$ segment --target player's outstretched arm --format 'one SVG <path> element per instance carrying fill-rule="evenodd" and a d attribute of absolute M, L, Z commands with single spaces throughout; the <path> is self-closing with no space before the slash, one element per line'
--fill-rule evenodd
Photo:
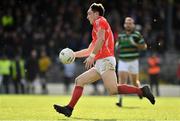
<path fill-rule="evenodd" d="M 88 57 L 90 55 L 94 48 L 94 46 L 91 42 L 89 46 L 89 47 L 85 49 L 83 49 L 79 51 L 74 52 L 76 58 Z"/>

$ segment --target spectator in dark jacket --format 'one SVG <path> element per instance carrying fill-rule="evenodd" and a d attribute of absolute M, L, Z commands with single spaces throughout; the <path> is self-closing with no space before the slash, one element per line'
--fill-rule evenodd
<path fill-rule="evenodd" d="M 31 55 L 29 59 L 27 60 L 26 65 L 27 72 L 26 72 L 28 84 L 27 87 L 28 85 L 27 89 L 27 92 L 30 93 L 35 93 L 35 87 L 34 83 L 36 78 L 39 71 L 38 62 L 37 55 L 37 51 L 36 50 L 32 50 L 31 53 Z"/>

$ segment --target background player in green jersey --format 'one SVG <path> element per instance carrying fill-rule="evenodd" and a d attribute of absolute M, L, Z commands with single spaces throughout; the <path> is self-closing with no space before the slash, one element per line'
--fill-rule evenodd
<path fill-rule="evenodd" d="M 124 84 L 127 83 L 127 80 L 130 79 L 135 87 L 140 87 L 139 74 L 139 60 L 138 62 L 139 55 L 139 51 L 141 50 L 145 50 L 147 47 L 144 40 L 142 36 L 139 32 L 135 30 L 135 26 L 134 19 L 130 17 L 126 17 L 125 19 L 124 26 L 124 31 L 122 31 L 119 35 L 118 33 L 118 38 L 116 42 L 116 48 L 115 46 L 118 65 L 118 75 L 119 79 L 118 80 L 120 84 Z M 117 104 L 117 106 L 121 107 L 122 105 L 122 96 L 119 96 L 119 100 Z M 141 95 L 140 98 L 142 98 Z"/>

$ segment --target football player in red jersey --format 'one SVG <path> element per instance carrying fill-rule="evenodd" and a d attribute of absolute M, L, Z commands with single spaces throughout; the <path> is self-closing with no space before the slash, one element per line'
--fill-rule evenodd
<path fill-rule="evenodd" d="M 110 95 L 119 94 L 136 94 L 141 95 L 147 98 L 154 105 L 155 101 L 154 97 L 150 91 L 149 87 L 147 86 L 140 88 L 134 86 L 130 86 L 125 84 L 121 85 L 117 85 L 117 78 L 115 70 L 116 63 L 114 55 L 114 39 L 112 31 L 110 26 L 106 19 L 103 16 L 105 11 L 103 5 L 101 4 L 93 3 L 89 8 L 87 12 L 87 18 L 92 26 L 93 24 L 92 35 L 92 41 L 87 49 L 85 49 L 78 51 L 74 52 L 76 58 L 78 58 L 87 57 L 85 61 L 84 61 L 87 71 L 78 76 L 75 80 L 75 85 L 70 102 L 65 106 L 56 105 L 53 105 L 55 110 L 59 113 L 64 115 L 68 117 L 70 117 L 75 106 L 81 96 L 83 91 L 83 87 L 87 84 L 94 82 L 100 79 L 102 79 L 105 87 Z"/>

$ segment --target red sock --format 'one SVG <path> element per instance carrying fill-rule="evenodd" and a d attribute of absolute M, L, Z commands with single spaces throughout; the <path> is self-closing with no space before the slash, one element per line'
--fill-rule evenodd
<path fill-rule="evenodd" d="M 135 94 L 142 95 L 142 93 L 141 89 L 137 87 L 124 84 L 120 85 L 118 85 L 118 90 L 119 94 Z"/>
<path fill-rule="evenodd" d="M 81 96 L 83 91 L 83 87 L 79 86 L 75 86 L 74 91 L 73 89 L 73 93 L 71 99 L 71 100 L 68 105 L 69 106 L 72 108 L 74 108 L 74 107 L 78 101 Z"/>

